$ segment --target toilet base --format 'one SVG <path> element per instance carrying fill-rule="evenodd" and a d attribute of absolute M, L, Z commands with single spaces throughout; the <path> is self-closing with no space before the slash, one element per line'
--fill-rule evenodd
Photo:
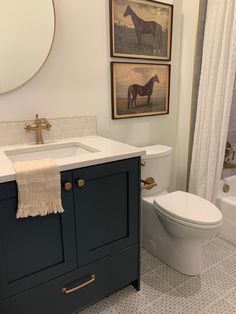
<path fill-rule="evenodd" d="M 202 240 L 195 240 L 197 241 L 190 240 L 190 241 L 178 238 L 172 239 L 172 244 L 168 243 L 161 243 L 153 239 L 149 239 L 144 237 L 142 243 L 143 248 L 145 249 L 153 255 L 160 259 L 165 263 L 174 269 L 186 275 L 193 276 L 201 274 L 202 258 Z"/>
<path fill-rule="evenodd" d="M 179 237 L 167 231 L 167 227 L 165 222 L 157 215 L 152 203 L 142 200 L 142 246 L 149 252 L 153 255 L 157 257 L 170 266 L 176 270 L 184 274 L 193 276 L 195 275 L 199 275 L 201 271 L 202 257 L 202 238 L 199 238 Z"/>

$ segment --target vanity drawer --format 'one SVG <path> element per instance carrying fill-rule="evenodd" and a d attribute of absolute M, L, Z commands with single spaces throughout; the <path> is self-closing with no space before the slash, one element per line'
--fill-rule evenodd
<path fill-rule="evenodd" d="M 108 295 L 117 290 L 138 279 L 139 273 L 138 246 L 136 245 L 113 254 L 108 257 L 99 260 L 70 273 L 30 290 L 8 299 L 0 303 L 0 313 L 9 314 L 17 313 L 18 314 L 68 314 L 85 306 L 93 303 L 101 297 Z M 62 289 L 66 287 L 67 291 L 71 289 L 80 286 L 79 290 L 66 294 L 62 294 Z"/>

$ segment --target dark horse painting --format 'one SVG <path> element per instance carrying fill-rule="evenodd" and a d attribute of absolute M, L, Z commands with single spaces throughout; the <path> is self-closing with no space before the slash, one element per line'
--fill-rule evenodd
<path fill-rule="evenodd" d="M 129 16 L 131 16 L 133 24 L 134 24 L 135 32 L 137 37 L 138 45 L 138 50 L 141 51 L 142 49 L 142 35 L 148 34 L 152 34 L 153 36 L 153 54 L 161 54 L 163 46 L 163 35 L 162 26 L 156 22 L 154 21 L 145 21 L 138 16 L 130 6 L 131 5 L 128 5 L 124 13 L 124 17 Z"/>
<path fill-rule="evenodd" d="M 131 109 L 136 107 L 137 103 L 137 96 L 147 96 L 147 105 L 150 106 L 151 104 L 151 98 L 153 91 L 154 82 L 160 83 L 157 75 L 156 73 L 144 86 L 136 84 L 130 85 L 128 88 L 128 109 L 131 110 Z"/>

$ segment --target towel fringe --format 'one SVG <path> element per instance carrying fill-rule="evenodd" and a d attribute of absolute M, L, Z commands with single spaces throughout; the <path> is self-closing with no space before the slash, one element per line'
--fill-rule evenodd
<path fill-rule="evenodd" d="M 32 203 L 32 204 L 23 205 L 19 204 L 19 206 L 16 216 L 17 219 L 21 218 L 32 217 L 41 216 L 45 216 L 49 214 L 52 214 L 63 213 L 64 211 L 60 200 L 56 201 L 51 201 L 47 202 L 43 201 L 37 203 L 37 207 L 34 206 L 36 205 Z"/>

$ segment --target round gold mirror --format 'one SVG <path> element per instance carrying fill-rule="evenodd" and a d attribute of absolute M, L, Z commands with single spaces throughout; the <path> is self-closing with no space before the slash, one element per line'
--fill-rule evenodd
<path fill-rule="evenodd" d="M 0 52 L 0 94 L 8 92 L 24 84 L 36 74 L 42 66 L 47 58 L 52 46 L 54 36 L 55 24 L 55 20 L 54 5 L 52 0 L 43 0 L 37 1 L 33 0 L 0 0 L 0 37 L 1 41 Z"/>

